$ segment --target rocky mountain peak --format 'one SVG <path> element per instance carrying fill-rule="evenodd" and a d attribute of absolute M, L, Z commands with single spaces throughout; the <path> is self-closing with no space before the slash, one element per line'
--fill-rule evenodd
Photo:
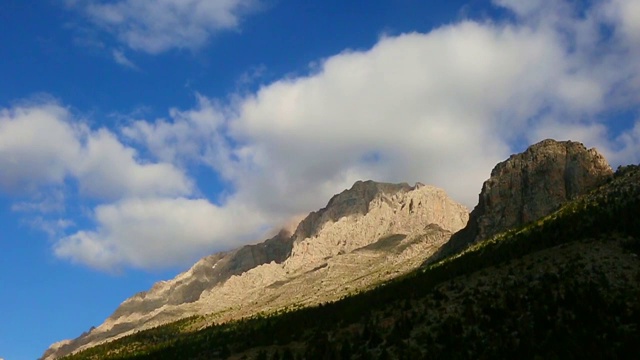
<path fill-rule="evenodd" d="M 456 234 L 451 239 L 439 252 L 435 259 L 460 251 L 473 242 L 490 237 L 505 230 L 526 224 L 550 213 L 569 200 L 586 193 L 600 185 L 614 173 L 602 154 L 595 149 L 588 149 L 582 144 L 578 142 L 547 139 L 533 145 L 521 153 L 512 155 L 506 160 L 496 165 L 491 172 L 491 177 L 483 184 L 478 203 L 470 215 L 469 222 L 465 228 Z"/>
<path fill-rule="evenodd" d="M 350 189 L 345 190 L 338 194 L 333 196 L 325 207 L 315 212 L 310 213 L 298 226 L 292 238 L 299 240 L 316 235 L 323 225 L 328 222 L 334 222 L 343 217 L 356 214 L 365 215 L 369 210 L 369 204 L 375 199 L 379 197 L 388 197 L 398 193 L 411 191 L 413 188 L 409 185 L 405 183 L 397 184 L 369 181 L 356 181 Z"/>

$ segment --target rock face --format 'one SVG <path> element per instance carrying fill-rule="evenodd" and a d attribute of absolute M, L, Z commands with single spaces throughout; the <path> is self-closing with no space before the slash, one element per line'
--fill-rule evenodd
<path fill-rule="evenodd" d="M 293 306 L 305 306 L 335 300 L 350 293 L 362 290 L 416 268 L 448 240 L 453 233 L 464 227 L 468 220 L 468 209 L 448 198 L 443 190 L 426 185 L 390 184 L 369 181 L 357 181 L 352 188 L 334 196 L 324 208 L 310 214 L 300 222 L 293 234 L 283 231 L 260 244 L 246 246 L 233 251 L 211 255 L 200 260 L 190 269 L 171 280 L 155 284 L 149 291 L 140 293 L 125 301 L 103 324 L 74 340 L 68 340 L 55 344 L 42 357 L 52 359 L 120 337 L 132 332 L 193 315 L 206 315 L 211 322 L 227 321 L 263 311 L 271 311 Z"/>
<path fill-rule="evenodd" d="M 43 359 L 51 359 L 66 355 L 75 350 L 90 345 L 97 339 L 109 338 L 135 329 L 143 323 L 137 320 L 155 316 L 159 322 L 165 322 L 176 318 L 177 313 L 172 315 L 164 314 L 165 310 L 196 302 L 204 291 L 223 283 L 233 276 L 238 275 L 265 263 L 281 263 L 291 255 L 292 243 L 291 234 L 284 230 L 273 237 L 259 244 L 246 246 L 227 252 L 217 253 L 203 258 L 188 270 L 170 281 L 162 281 L 157 283 L 148 291 L 141 292 L 124 301 L 116 310 L 100 327 L 92 329 L 75 340 L 65 340 L 52 345 L 43 355 Z M 121 321 L 126 318 L 132 321 Z"/>
<path fill-rule="evenodd" d="M 314 236 L 321 230 L 324 223 L 336 221 L 343 217 L 356 214 L 365 215 L 369 210 L 370 203 L 380 194 L 393 194 L 405 192 L 412 190 L 412 187 L 405 183 L 398 184 L 380 183 L 372 181 L 357 181 L 350 189 L 334 196 L 330 199 L 326 207 L 316 212 L 313 212 L 299 223 L 293 238 L 300 240 Z"/>
<path fill-rule="evenodd" d="M 460 251 L 470 244 L 490 237 L 505 230 L 523 225 L 547 215 L 564 203 L 599 186 L 614 173 L 605 158 L 595 149 L 586 149 L 582 143 L 567 141 L 558 141 L 547 139 L 531 146 L 522 153 L 514 155 L 494 167 L 488 180 L 484 182 L 478 204 L 471 213 L 469 222 L 465 228 L 452 236 L 449 242 L 432 258 L 430 262 Z"/>
<path fill-rule="evenodd" d="M 198 300 L 203 291 L 226 281 L 232 276 L 241 274 L 257 266 L 270 262 L 281 263 L 290 255 L 292 248 L 291 234 L 283 230 L 275 236 L 257 245 L 248 245 L 227 253 L 219 253 L 205 257 L 199 261 L 188 271 L 176 277 L 173 281 L 156 283 L 151 290 L 137 294 L 120 305 L 107 321 L 113 320 L 133 314 L 150 313 L 166 305 L 177 305 L 194 302 Z"/>

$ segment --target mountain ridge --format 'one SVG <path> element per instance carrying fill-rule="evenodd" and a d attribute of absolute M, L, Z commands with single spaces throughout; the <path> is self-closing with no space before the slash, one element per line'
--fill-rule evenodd
<path fill-rule="evenodd" d="M 497 233 L 532 222 L 608 180 L 613 172 L 604 158 L 594 149 L 587 149 L 580 143 L 546 139 L 496 165 L 482 187 L 478 204 L 471 213 L 447 197 L 443 190 L 419 183 L 415 185 L 357 181 L 351 188 L 333 196 L 324 208 L 311 213 L 300 222 L 293 233 L 281 232 L 262 243 L 203 258 L 190 269 L 172 280 L 154 285 L 150 291 L 141 293 L 127 300 L 102 325 L 77 339 L 50 348 L 44 355 L 46 359 L 80 350 L 142 330 L 189 316 L 208 316 L 207 324 L 229 321 L 258 313 L 279 311 L 291 307 L 306 307 L 337 300 L 342 296 L 361 291 L 409 272 L 421 265 L 433 263 Z"/>
<path fill-rule="evenodd" d="M 43 359 L 50 359 L 95 345 L 139 330 L 175 320 L 181 317 L 205 313 L 221 313 L 222 319 L 231 320 L 247 312 L 237 308 L 238 303 L 257 311 L 251 304 L 264 297 L 265 292 L 275 296 L 273 302 L 281 307 L 291 305 L 291 299 L 278 300 L 282 292 L 289 292 L 294 301 L 303 304 L 316 303 L 320 298 L 337 300 L 342 294 L 361 289 L 394 275 L 414 268 L 468 221 L 468 210 L 447 197 L 443 190 L 419 183 L 415 185 L 382 183 L 371 181 L 357 181 L 352 187 L 332 197 L 324 208 L 311 213 L 301 221 L 292 234 L 283 231 L 259 244 L 245 246 L 229 252 L 210 255 L 200 260 L 190 269 L 171 280 L 157 283 L 148 291 L 139 293 L 124 301 L 104 323 L 76 339 L 55 344 L 43 355 Z M 355 254 L 351 253 L 387 237 L 397 235 L 404 236 L 388 252 L 365 249 Z M 358 283 L 349 287 L 336 287 L 334 294 L 306 284 L 305 279 L 321 282 L 327 287 L 340 285 L 358 276 Z M 293 286 L 275 286 L 275 284 L 298 284 L 298 289 L 305 289 L 312 296 L 296 297 Z M 382 269 L 385 265 L 393 269 L 387 273 Z M 361 269 L 354 269 L 353 264 L 362 264 Z M 265 303 L 262 308 L 271 308 L 273 304 Z"/>
<path fill-rule="evenodd" d="M 267 317 L 256 317 L 238 322 L 193 329 L 199 319 L 187 319 L 90 350 L 70 359 L 97 359 L 112 352 L 123 358 L 156 359 L 181 357 L 248 358 L 284 357 L 365 358 L 497 358 L 624 358 L 640 349 L 640 306 L 637 300 L 640 295 L 640 224 L 637 220 L 637 210 L 640 206 L 640 166 L 629 166 L 619 169 L 600 186 L 565 203 L 544 217 L 480 241 L 461 253 L 412 272 L 375 289 L 337 302 Z M 162 341 L 163 336 L 175 339 L 170 342 Z"/>

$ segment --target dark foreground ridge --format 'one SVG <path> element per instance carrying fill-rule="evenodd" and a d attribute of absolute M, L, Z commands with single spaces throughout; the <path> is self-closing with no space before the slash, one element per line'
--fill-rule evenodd
<path fill-rule="evenodd" d="M 640 350 L 640 222 L 636 217 L 640 208 L 640 166 L 629 166 L 620 169 L 602 185 L 585 194 L 571 198 L 551 214 L 476 242 L 465 250 L 372 290 L 329 304 L 282 313 L 259 316 L 220 325 L 201 327 L 203 317 L 192 317 L 142 332 L 71 355 L 68 359 L 201 359 L 222 358 L 245 359 L 318 359 L 523 358 L 623 358 Z"/>

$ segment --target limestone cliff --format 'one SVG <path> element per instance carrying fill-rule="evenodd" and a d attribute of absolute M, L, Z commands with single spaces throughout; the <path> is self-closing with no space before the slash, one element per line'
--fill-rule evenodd
<path fill-rule="evenodd" d="M 513 155 L 495 166 L 489 179 L 484 182 L 479 198 L 478 204 L 471 213 L 469 222 L 465 228 L 454 235 L 430 261 L 434 261 L 462 250 L 470 244 L 489 237 L 508 229 L 526 224 L 550 213 L 567 201 L 590 191 L 612 176 L 613 172 L 605 158 L 595 149 L 587 149 L 582 143 L 569 141 L 558 141 L 547 139 L 531 146 L 522 153 Z"/>

